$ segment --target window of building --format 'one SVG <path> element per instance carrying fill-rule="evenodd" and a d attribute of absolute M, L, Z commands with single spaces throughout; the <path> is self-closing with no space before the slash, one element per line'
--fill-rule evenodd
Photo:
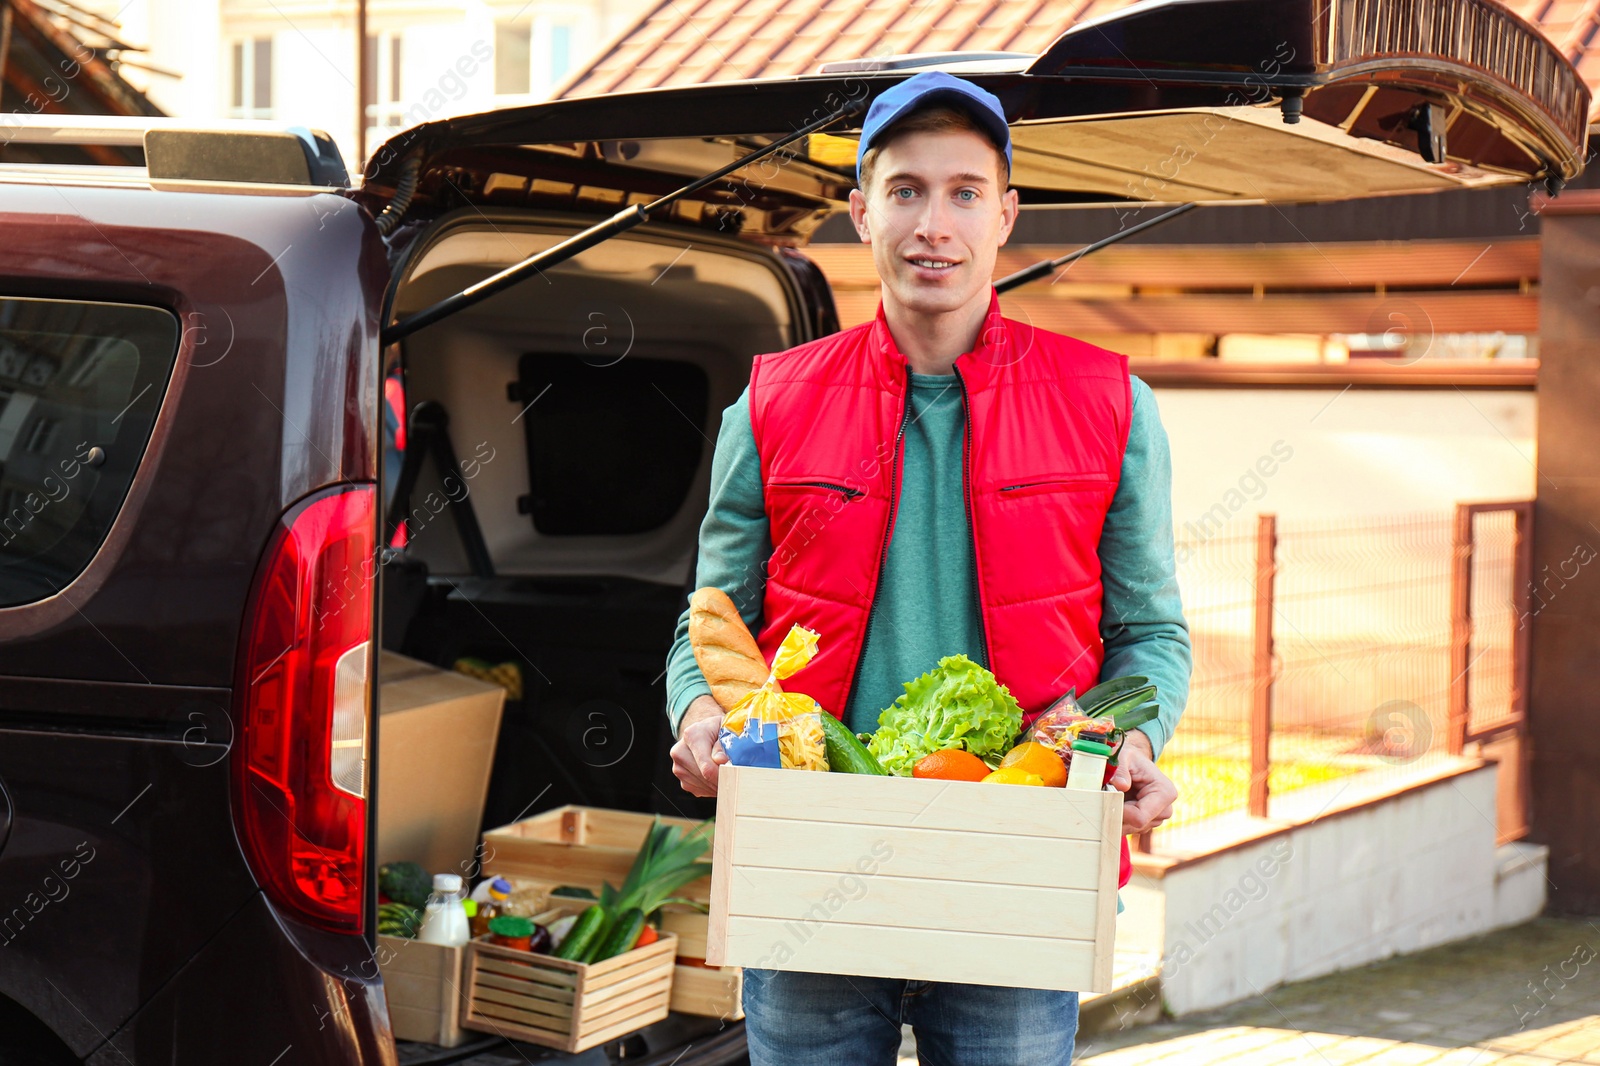
<path fill-rule="evenodd" d="M 529 93 L 531 88 L 531 26 L 526 23 L 497 23 L 494 59 L 495 81 L 495 94 L 500 95 L 521 95 Z"/>
<path fill-rule="evenodd" d="M 564 24 L 551 25 L 550 36 L 550 80 L 552 85 L 562 80 L 570 70 L 571 64 L 572 27 Z"/>
<path fill-rule="evenodd" d="M 402 89 L 402 35 L 397 32 L 369 35 L 366 39 L 365 71 L 368 133 L 369 139 L 397 131 L 408 124 L 404 116 Z"/>
<path fill-rule="evenodd" d="M 231 92 L 229 105 L 230 117 L 241 118 L 272 118 L 272 40 L 269 36 L 233 42 L 232 49 Z"/>

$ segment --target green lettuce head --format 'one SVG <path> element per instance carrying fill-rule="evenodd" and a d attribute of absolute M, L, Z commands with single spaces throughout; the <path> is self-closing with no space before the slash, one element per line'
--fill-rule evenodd
<path fill-rule="evenodd" d="M 942 657 L 935 669 L 904 685 L 905 692 L 879 716 L 879 726 L 867 747 L 885 769 L 898 776 L 911 776 L 913 764 L 929 753 L 961 747 L 983 760 L 1006 752 L 1021 729 L 1022 710 L 1007 688 L 997 682 L 993 674 L 964 655 Z"/>

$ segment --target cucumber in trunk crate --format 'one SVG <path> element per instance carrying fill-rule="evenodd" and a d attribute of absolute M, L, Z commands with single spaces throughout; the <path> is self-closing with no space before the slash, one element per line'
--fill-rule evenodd
<path fill-rule="evenodd" d="M 556 958 L 577 962 L 584 961 L 590 949 L 596 945 L 608 924 L 609 917 L 602 905 L 594 904 L 583 911 L 554 954 Z"/>
<path fill-rule="evenodd" d="M 597 946 L 583 961 L 588 962 L 599 962 L 631 950 L 642 932 L 645 922 L 645 917 L 641 909 L 632 908 L 620 914 L 602 938 L 596 942 Z"/>

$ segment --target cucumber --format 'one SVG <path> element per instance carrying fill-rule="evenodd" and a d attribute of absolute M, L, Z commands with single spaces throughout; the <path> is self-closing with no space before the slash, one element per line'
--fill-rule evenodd
<path fill-rule="evenodd" d="M 855 735 L 838 719 L 826 712 L 820 714 L 823 729 L 827 761 L 830 771 L 883 776 L 888 773 Z"/>
<path fill-rule="evenodd" d="M 597 941 L 595 948 L 581 960 L 589 963 L 602 961 L 631 950 L 643 929 L 645 918 L 641 909 L 631 908 L 620 914 L 602 939 Z"/>
<path fill-rule="evenodd" d="M 609 917 L 604 908 L 595 903 L 583 911 L 555 953 L 556 958 L 571 961 L 581 961 L 608 923 Z"/>

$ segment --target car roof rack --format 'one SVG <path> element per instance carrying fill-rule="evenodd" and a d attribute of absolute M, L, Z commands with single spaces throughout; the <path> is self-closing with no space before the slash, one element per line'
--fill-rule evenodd
<path fill-rule="evenodd" d="M 250 120 L 209 122 L 141 117 L 0 114 L 0 144 L 137 150 L 143 157 L 143 171 L 151 182 L 199 182 L 346 188 L 351 183 L 342 156 L 332 138 L 321 130 Z M 3 163 L 0 172 L 35 172 L 55 168 L 48 164 Z"/>

